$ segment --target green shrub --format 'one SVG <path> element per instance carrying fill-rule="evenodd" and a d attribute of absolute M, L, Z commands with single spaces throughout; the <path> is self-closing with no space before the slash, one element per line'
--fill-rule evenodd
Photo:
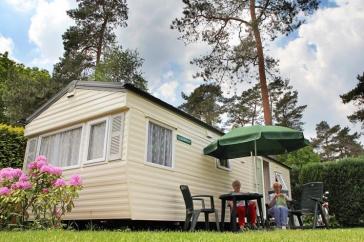
<path fill-rule="evenodd" d="M 22 167 L 25 152 L 26 144 L 26 140 L 24 136 L 24 129 L 21 127 L 15 127 L 8 125 L 0 123 L 0 168 L 7 167 Z"/>
<path fill-rule="evenodd" d="M 299 186 L 308 182 L 321 181 L 324 183 L 324 189 L 330 192 L 329 199 L 330 213 L 334 214 L 336 219 L 341 226 L 360 226 L 364 225 L 364 157 L 360 157 L 358 158 L 348 158 L 336 161 L 314 164 L 309 164 L 304 166 L 299 170 L 294 170 L 292 173 L 292 192 L 293 196 L 299 196 Z"/>

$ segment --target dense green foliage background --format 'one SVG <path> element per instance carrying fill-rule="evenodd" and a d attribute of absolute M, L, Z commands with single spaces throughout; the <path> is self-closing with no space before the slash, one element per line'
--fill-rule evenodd
<path fill-rule="evenodd" d="M 300 186 L 308 182 L 321 181 L 324 183 L 324 189 L 330 192 L 329 199 L 330 213 L 334 214 L 337 221 L 341 226 L 364 226 L 364 156 L 356 158 L 350 158 L 322 163 L 314 163 L 308 164 L 299 169 L 300 168 L 294 168 L 291 172 L 291 181 L 292 193 L 294 200 L 300 197 Z"/>
<path fill-rule="evenodd" d="M 21 127 L 15 127 L 8 125 L 0 123 L 0 169 L 6 167 L 22 167 L 24 154 L 25 154 L 26 142 L 24 135 L 24 129 Z"/>

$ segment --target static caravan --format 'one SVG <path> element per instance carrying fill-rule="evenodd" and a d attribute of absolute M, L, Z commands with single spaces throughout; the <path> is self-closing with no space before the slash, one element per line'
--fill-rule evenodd
<path fill-rule="evenodd" d="M 256 164 L 251 157 L 222 161 L 203 155 L 203 148 L 222 135 L 221 131 L 193 117 L 149 94 L 129 84 L 98 82 L 86 82 L 78 81 L 70 84 L 28 118 L 25 133 L 28 140 L 25 158 L 25 165 L 39 155 L 46 155 L 52 164 L 64 168 L 66 176 L 70 174 L 80 174 L 84 181 L 84 186 L 72 212 L 65 217 L 69 220 L 120 219 L 133 220 L 184 221 L 185 208 L 179 185 L 188 184 L 193 194 L 210 194 L 215 196 L 215 206 L 220 209 L 219 195 L 231 191 L 231 182 L 237 178 L 242 182 L 242 191 L 267 193 L 273 180 L 278 178 L 286 189 L 290 190 L 290 179 L 288 167 L 269 157 L 259 157 Z"/>

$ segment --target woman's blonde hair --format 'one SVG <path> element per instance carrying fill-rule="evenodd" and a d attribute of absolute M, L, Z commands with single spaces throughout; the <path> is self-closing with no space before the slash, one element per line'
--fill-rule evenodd
<path fill-rule="evenodd" d="M 232 183 L 232 187 L 239 186 L 241 186 L 241 184 L 239 180 L 234 180 Z"/>
<path fill-rule="evenodd" d="M 279 188 L 282 189 L 282 184 L 281 184 L 278 182 L 274 182 L 272 186 L 273 188 L 277 186 L 281 187 Z"/>

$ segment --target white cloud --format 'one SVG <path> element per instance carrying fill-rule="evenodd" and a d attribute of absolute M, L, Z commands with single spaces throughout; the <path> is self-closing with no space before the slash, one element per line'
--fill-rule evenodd
<path fill-rule="evenodd" d="M 27 12 L 33 10 L 36 6 L 39 0 L 7 0 L 5 1 L 15 9 L 18 11 L 23 12 Z"/>
<path fill-rule="evenodd" d="M 6 52 L 6 51 L 11 55 L 12 52 L 14 48 L 14 44 L 12 39 L 10 38 L 5 37 L 0 34 L 0 53 Z"/>
<path fill-rule="evenodd" d="M 189 64 L 191 59 L 206 52 L 208 48 L 205 43 L 198 43 L 191 45 L 185 46 L 182 40 L 178 40 L 179 33 L 175 30 L 171 30 L 170 26 L 173 19 L 181 15 L 183 6 L 182 1 L 170 1 L 158 0 L 152 1 L 134 0 L 128 2 L 129 10 L 129 14 L 128 27 L 117 31 L 118 39 L 124 48 L 128 48 L 137 49 L 145 60 L 143 67 L 143 71 L 145 72 L 145 76 L 149 83 L 149 87 L 152 91 L 157 89 L 165 82 L 171 82 L 169 75 L 174 72 L 174 80 L 178 81 L 180 87 L 185 91 L 191 86 L 202 81 L 193 79 L 192 76 L 197 68 Z"/>
<path fill-rule="evenodd" d="M 298 34 L 298 38 L 290 42 L 284 47 L 274 47 L 272 53 L 279 58 L 282 74 L 290 78 L 292 84 L 299 92 L 300 99 L 301 103 L 308 105 L 304 118 L 307 132 L 312 137 L 315 133 L 314 128 L 317 123 L 323 120 L 327 120 L 331 124 L 338 124 L 352 126 L 345 117 L 353 111 L 353 107 L 342 103 L 339 95 L 344 93 L 353 88 L 356 83 L 356 76 L 364 71 L 364 56 L 362 52 L 364 49 L 364 17 L 363 13 L 364 9 L 364 2 L 361 0 L 355 0 L 349 1 L 337 0 L 338 7 L 334 8 L 327 8 L 318 10 L 299 30 Z"/>
<path fill-rule="evenodd" d="M 32 64 L 40 66 L 48 69 L 52 68 L 53 64 L 57 62 L 59 57 L 62 56 L 63 50 L 62 35 L 69 26 L 73 24 L 73 20 L 67 16 L 66 11 L 76 6 L 74 0 L 55 0 L 50 2 L 43 0 L 39 0 L 34 14 L 31 18 L 31 24 L 28 33 L 29 39 L 38 47 L 39 57 L 33 60 Z"/>
<path fill-rule="evenodd" d="M 189 95 L 189 94 L 200 85 L 193 83 L 188 82 L 190 83 L 186 83 L 184 86 L 184 90 L 185 94 Z"/>
<path fill-rule="evenodd" d="M 170 103 L 175 101 L 176 99 L 176 92 L 178 85 L 178 81 L 174 80 L 172 81 L 163 83 L 157 90 L 154 94 L 154 95 L 163 99 Z"/>

